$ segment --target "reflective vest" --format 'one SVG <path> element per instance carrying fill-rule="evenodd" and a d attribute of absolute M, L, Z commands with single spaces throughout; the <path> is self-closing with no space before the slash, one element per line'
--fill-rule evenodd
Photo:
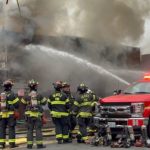
<path fill-rule="evenodd" d="M 0 106 L 1 106 L 0 109 L 0 118 L 9 118 L 9 117 L 14 115 L 15 111 L 19 106 L 19 99 L 16 94 L 15 94 L 11 91 L 7 92 L 6 93 L 6 98 L 5 102 L 1 102 L 0 100 Z M 1 105 L 5 105 L 2 103 L 5 103 L 6 108 L 2 109 L 2 106 Z"/>
<path fill-rule="evenodd" d="M 37 118 L 42 116 L 43 114 L 43 110 L 42 106 L 46 104 L 47 101 L 45 97 L 44 99 L 41 95 L 37 94 L 36 100 L 35 98 L 33 103 L 32 101 L 33 101 L 30 95 L 30 93 L 27 97 L 26 95 L 25 98 L 22 98 L 21 101 L 24 105 L 26 105 L 25 115 L 28 117 L 33 117 Z"/>
<path fill-rule="evenodd" d="M 85 94 L 80 94 L 76 99 L 74 103 L 74 107 L 75 106 L 73 111 L 76 112 L 77 112 L 77 116 L 80 117 L 82 117 L 87 118 L 92 117 L 93 114 L 92 109 L 94 107 L 95 103 L 95 101 L 93 101 L 93 95 L 92 95 L 88 93 L 83 93 Z"/>
<path fill-rule="evenodd" d="M 51 116 L 55 118 L 59 118 L 64 117 L 69 115 L 69 100 L 66 95 L 67 94 L 65 94 L 61 92 L 53 92 L 55 93 L 51 94 L 48 100 L 48 108 L 49 106 Z"/>

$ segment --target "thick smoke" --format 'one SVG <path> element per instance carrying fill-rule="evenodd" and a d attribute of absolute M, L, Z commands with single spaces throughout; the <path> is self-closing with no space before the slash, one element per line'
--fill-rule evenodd
<path fill-rule="evenodd" d="M 24 0 L 20 1 L 21 14 L 19 13 L 16 2 L 10 0 L 9 5 L 5 6 L 5 27 L 7 30 L 19 33 L 19 38 L 13 34 L 12 39 L 7 38 L 8 44 L 14 44 L 15 43 L 20 44 L 21 39 L 30 41 L 31 43 L 35 35 L 62 37 L 66 36 L 73 37 L 80 37 L 87 40 L 79 41 L 75 38 L 74 42 L 82 48 L 77 52 L 84 58 L 86 58 L 85 53 L 89 56 L 90 61 L 98 62 L 101 57 L 99 53 L 105 46 L 112 46 L 113 55 L 117 55 L 118 51 L 122 51 L 120 44 L 128 41 L 135 42 L 139 41 L 144 32 L 144 25 L 145 21 L 144 18 L 149 12 L 149 2 L 145 0 L 125 0 L 68 0 Z M 38 51 L 38 48 L 36 53 L 32 51 L 24 55 L 24 53 L 20 53 L 16 58 L 21 58 L 18 63 L 14 60 L 11 66 L 13 70 L 19 71 L 23 75 L 25 79 L 34 78 L 38 79 L 42 84 L 47 86 L 51 84 L 47 81 L 54 81 L 58 79 L 68 81 L 75 85 L 83 81 L 89 85 L 93 89 L 100 93 L 99 91 L 104 91 L 106 90 L 98 87 L 104 87 L 105 83 L 108 87 L 112 86 L 115 87 L 119 84 L 116 81 L 110 82 L 104 82 L 105 75 L 102 77 L 81 65 L 80 66 L 70 60 L 65 59 L 57 56 L 48 56 L 45 54 Z M 68 43 L 67 51 L 73 48 L 69 40 L 62 39 L 62 43 Z M 88 42 L 89 41 L 95 41 L 97 44 Z M 102 64 L 106 64 L 104 60 Z M 106 79 L 109 81 L 113 79 Z M 60 45 L 60 50 L 62 50 Z"/>
<path fill-rule="evenodd" d="M 76 92 L 76 87 L 77 87 L 79 83 L 86 83 L 88 87 L 89 87 L 96 92 L 96 94 L 103 96 L 106 95 L 113 93 L 113 89 L 123 88 L 127 85 L 125 84 L 124 84 L 118 80 L 114 79 L 111 75 L 108 75 L 104 73 L 99 74 L 94 68 L 88 67 L 83 63 L 78 63 L 77 61 L 73 61 L 70 57 L 66 57 L 66 53 L 60 57 L 61 56 L 56 53 L 58 52 L 54 53 L 49 52 L 48 53 L 48 48 L 45 47 L 33 46 L 32 45 L 28 47 L 28 51 L 25 49 L 22 53 L 18 54 L 17 61 L 18 59 L 18 64 L 22 62 L 22 68 L 20 68 L 17 65 L 18 69 L 15 68 L 12 70 L 16 70 L 16 72 L 22 72 L 22 75 L 24 79 L 29 80 L 30 78 L 34 78 L 38 80 L 40 83 L 40 90 L 45 91 L 45 89 L 53 90 L 52 85 L 53 82 L 57 80 L 67 81 L 68 82 L 72 85 L 71 87 L 73 92 Z M 140 72 L 135 72 L 126 70 L 123 70 L 114 72 L 116 74 L 123 77 L 125 80 L 132 81 L 138 79 L 140 74 L 143 74 Z M 24 57 L 20 59 L 20 55 L 24 55 Z M 136 77 L 132 78 L 133 73 Z M 45 49 L 47 52 L 44 52 Z M 52 49 L 56 51 L 58 50 Z M 51 52 L 51 47 L 50 50 Z"/>
<path fill-rule="evenodd" d="M 94 1 L 88 0 L 63 0 L 59 1 L 53 0 L 37 0 L 20 0 L 22 18 L 26 18 L 32 20 L 37 26 L 36 33 L 44 35 L 54 35 L 58 36 L 65 35 L 81 37 L 90 38 L 88 39 L 95 40 L 101 42 L 112 43 L 117 42 L 123 42 L 127 40 L 138 41 L 141 36 L 144 32 L 144 18 L 149 12 L 150 1 L 144 0 L 125 0 L 127 1 L 121 0 L 110 0 L 112 1 L 104 0 L 92 0 Z M 9 6 L 9 14 L 12 18 L 12 16 L 17 15 L 18 11 L 14 6 L 16 6 L 16 4 Z M 36 25 L 33 25 L 34 30 Z M 27 29 L 31 30 L 31 27 Z M 24 23 L 23 19 L 22 26 Z"/>
<path fill-rule="evenodd" d="M 88 51 L 90 57 L 95 56 L 91 58 L 94 59 L 97 57 L 97 51 L 99 52 L 104 46 L 108 46 L 112 47 L 113 55 L 118 55 L 118 52 L 122 51 L 121 43 L 138 43 L 144 32 L 145 17 L 149 14 L 150 1 L 144 0 L 125 0 L 110 0 L 112 1 L 104 0 L 66 0 L 57 1 L 55 0 L 37 0 L 24 0 L 20 1 L 21 13 L 21 17 L 17 7 L 16 1 L 12 0 L 6 8 L 7 18 L 8 18 L 6 24 L 8 30 L 22 32 L 22 38 L 27 40 L 32 41 L 34 35 L 51 36 L 57 36 L 55 37 L 66 36 L 80 37 L 94 41 L 95 41 L 101 45 L 101 48 L 96 48 L 86 47 L 86 54 Z M 61 41 L 68 44 L 68 49 L 71 49 L 72 45 L 68 40 Z M 21 41 L 17 39 L 16 42 Z M 84 45 L 84 42 L 81 43 Z"/>
<path fill-rule="evenodd" d="M 122 51 L 122 47 L 120 47 L 120 44 L 125 43 L 138 43 L 141 39 L 144 32 L 145 17 L 149 14 L 150 1 L 144 0 L 125 0 L 127 1 L 119 0 L 110 0 L 112 1 L 104 0 L 93 0 L 91 3 L 91 0 L 63 0 L 59 1 L 53 0 L 36 0 L 24 0 L 20 1 L 21 13 L 21 17 L 20 15 L 15 0 L 14 0 L 6 7 L 7 11 L 7 21 L 6 25 L 8 30 L 22 32 L 22 38 L 27 40 L 32 41 L 34 35 L 51 36 L 57 36 L 55 37 L 66 36 L 81 37 L 92 41 L 96 41 L 102 47 L 97 49 L 93 48 L 92 53 L 95 51 L 96 55 L 92 54 L 95 57 L 97 57 L 97 52 L 105 46 L 109 46 L 113 48 L 112 52 L 118 55 L 118 52 Z M 69 45 L 73 44 L 63 40 L 62 42 L 69 44 L 68 49 L 71 49 Z M 91 48 L 87 48 L 86 51 L 88 51 L 90 56 L 91 56 Z M 81 44 L 84 45 L 84 42 Z"/>

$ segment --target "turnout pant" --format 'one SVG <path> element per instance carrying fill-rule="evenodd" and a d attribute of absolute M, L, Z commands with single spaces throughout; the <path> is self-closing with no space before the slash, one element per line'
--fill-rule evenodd
<path fill-rule="evenodd" d="M 77 123 L 76 122 L 76 116 L 72 115 L 69 115 L 69 125 L 68 123 L 69 127 L 69 135 L 71 139 L 72 137 L 72 132 L 75 128 Z"/>
<path fill-rule="evenodd" d="M 55 125 L 56 139 L 59 140 L 64 140 L 64 141 L 69 139 L 69 125 L 68 127 L 69 118 L 67 117 L 64 117 L 60 118 L 52 118 L 53 120 L 53 122 Z"/>
<path fill-rule="evenodd" d="M 33 132 L 35 128 L 36 136 L 36 144 L 39 145 L 43 145 L 43 141 L 42 128 L 42 120 L 41 118 L 29 117 L 27 119 L 27 144 L 29 145 L 33 145 Z"/>
<path fill-rule="evenodd" d="M 9 140 L 8 141 L 10 145 L 15 145 L 15 133 L 16 119 L 12 116 L 8 118 L 0 118 L 0 145 L 5 145 L 6 139 L 6 129 L 8 125 L 8 130 Z"/>
<path fill-rule="evenodd" d="M 70 131 L 73 131 L 75 129 L 76 125 L 76 117 L 74 115 L 70 115 L 69 118 L 70 122 L 69 120 L 70 124 L 70 128 L 69 126 Z"/>
<path fill-rule="evenodd" d="M 96 127 L 94 121 L 94 117 L 91 118 L 91 124 L 90 122 L 89 129 L 90 135 L 93 135 L 96 130 Z"/>
<path fill-rule="evenodd" d="M 78 120 L 79 130 L 82 137 L 82 140 L 88 140 L 88 136 L 87 127 L 89 127 L 91 123 L 91 118 L 85 118 L 79 117 Z"/>

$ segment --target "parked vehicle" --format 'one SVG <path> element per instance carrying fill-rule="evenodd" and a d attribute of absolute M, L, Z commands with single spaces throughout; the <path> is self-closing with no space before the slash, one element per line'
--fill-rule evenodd
<path fill-rule="evenodd" d="M 143 144 L 148 145 L 150 134 L 150 122 L 149 117 L 150 119 L 150 73 L 146 73 L 148 74 L 145 74 L 143 79 L 129 85 L 125 90 L 121 91 L 119 90 L 115 91 L 115 95 L 104 98 L 99 100 L 100 104 L 99 108 L 101 112 L 94 117 L 95 124 L 100 125 L 105 124 L 110 131 L 109 135 L 111 135 L 108 140 L 117 139 L 122 139 L 124 142 L 125 147 L 129 147 L 128 146 L 133 144 L 137 139 L 142 140 Z"/>

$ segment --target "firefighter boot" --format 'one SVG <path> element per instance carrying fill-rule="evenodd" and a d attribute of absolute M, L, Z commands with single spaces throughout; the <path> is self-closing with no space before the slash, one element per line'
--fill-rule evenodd
<path fill-rule="evenodd" d="M 11 148 L 15 148 L 18 147 L 15 143 L 11 143 L 9 147 Z"/>
<path fill-rule="evenodd" d="M 46 146 L 42 144 L 38 144 L 40 145 L 37 145 L 37 149 L 47 148 L 46 147 Z"/>
<path fill-rule="evenodd" d="M 5 144 L 1 144 L 0 147 L 0 149 L 4 149 L 5 148 Z"/>
<path fill-rule="evenodd" d="M 27 149 L 32 149 L 33 145 L 28 144 L 27 147 Z"/>
<path fill-rule="evenodd" d="M 64 144 L 71 143 L 72 143 L 72 140 L 68 139 L 64 139 L 63 142 Z"/>
<path fill-rule="evenodd" d="M 84 141 L 85 144 L 90 144 L 91 143 L 89 139 L 85 140 Z"/>
<path fill-rule="evenodd" d="M 81 134 L 79 134 L 75 137 L 77 138 L 77 143 L 84 143 L 84 140 L 83 142 Z"/>
<path fill-rule="evenodd" d="M 57 142 L 58 144 L 62 144 L 64 142 L 60 139 L 58 139 Z"/>

